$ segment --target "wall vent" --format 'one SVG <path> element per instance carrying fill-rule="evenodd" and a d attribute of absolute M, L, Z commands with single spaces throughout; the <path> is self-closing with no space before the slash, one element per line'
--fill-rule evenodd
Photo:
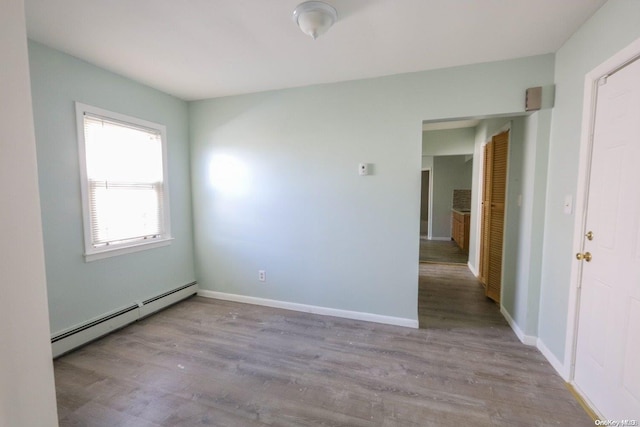
<path fill-rule="evenodd" d="M 542 109 L 542 87 L 533 87 L 527 89 L 525 95 L 525 111 L 534 111 Z"/>

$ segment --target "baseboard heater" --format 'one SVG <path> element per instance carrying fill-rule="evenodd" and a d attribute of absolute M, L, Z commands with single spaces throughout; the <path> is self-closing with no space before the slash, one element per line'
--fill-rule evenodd
<path fill-rule="evenodd" d="M 53 357 L 58 357 L 76 348 L 156 312 L 197 293 L 197 283 L 193 282 L 188 284 L 116 311 L 57 334 L 51 338 Z"/>

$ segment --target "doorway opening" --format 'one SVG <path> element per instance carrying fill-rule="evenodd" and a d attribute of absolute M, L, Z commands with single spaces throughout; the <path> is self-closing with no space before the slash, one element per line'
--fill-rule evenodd
<path fill-rule="evenodd" d="M 429 212 L 426 237 L 424 232 L 425 226 L 421 217 L 420 262 L 467 264 L 469 254 L 474 153 L 476 134 L 476 126 L 481 122 L 477 120 L 457 120 L 445 122 L 423 124 L 422 153 L 422 170 L 429 170 L 429 191 L 422 190 L 422 205 L 427 205 Z M 423 199 L 428 193 L 428 203 Z"/>
<path fill-rule="evenodd" d="M 525 222 L 531 221 L 532 215 L 522 215 L 524 187 L 534 185 L 523 177 L 545 161 L 526 151 L 529 145 L 534 146 L 537 142 L 537 122 L 531 121 L 527 115 L 518 114 L 468 119 L 459 119 L 435 123 L 423 123 L 422 170 L 429 170 L 428 212 L 427 235 L 425 239 L 423 218 L 420 219 L 420 268 L 421 274 L 427 264 L 451 264 L 460 267 L 451 277 L 452 284 L 463 275 L 471 275 L 481 293 L 488 295 L 480 280 L 481 266 L 480 252 L 483 209 L 483 194 L 485 147 L 496 135 L 509 131 L 516 144 L 505 153 L 508 158 L 508 165 L 504 169 L 506 181 L 502 191 L 504 215 L 503 222 L 489 234 L 494 237 L 501 231 L 505 242 L 498 245 L 501 252 L 509 251 L 507 257 L 494 261 L 500 268 L 496 270 L 502 282 L 507 278 L 513 282 L 528 274 L 528 260 L 523 259 L 531 253 L 521 246 L 529 240 L 520 237 Z M 503 290 L 492 288 L 492 300 L 483 301 L 494 306 L 503 299 Z M 429 327 L 428 322 L 422 322 L 424 312 L 431 305 L 419 303 L 420 327 Z M 516 290 L 509 288 L 506 292 L 507 307 L 512 305 Z M 423 282 L 429 278 L 420 277 L 419 300 L 423 297 Z M 425 204 L 423 200 L 426 192 L 421 190 L 421 206 Z M 523 168 L 526 163 L 533 163 L 533 168 Z M 540 189 L 547 182 L 536 182 Z M 459 302 L 464 300 L 465 294 L 460 293 Z"/>
<path fill-rule="evenodd" d="M 431 171 L 428 167 L 427 169 L 422 169 L 421 176 L 421 195 L 420 218 L 420 238 L 427 240 L 429 237 L 429 211 L 430 179 L 430 175 Z"/>
<path fill-rule="evenodd" d="M 433 178 L 429 182 L 431 190 L 428 194 L 430 206 L 427 237 L 421 232 L 420 245 L 420 262 L 427 262 L 461 264 L 466 265 L 468 261 L 469 247 L 469 239 L 472 185 L 473 155 L 455 155 L 433 156 L 432 161 Z M 426 192 L 422 190 L 423 200 Z M 421 228 L 423 223 L 421 219 Z"/>

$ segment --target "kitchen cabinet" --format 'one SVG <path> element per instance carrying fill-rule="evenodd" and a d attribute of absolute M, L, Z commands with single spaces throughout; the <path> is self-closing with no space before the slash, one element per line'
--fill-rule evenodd
<path fill-rule="evenodd" d="M 469 212 L 463 211 L 459 211 L 454 209 L 452 212 L 452 238 L 462 250 L 467 254 L 469 250 L 469 236 L 470 220 L 470 216 Z"/>

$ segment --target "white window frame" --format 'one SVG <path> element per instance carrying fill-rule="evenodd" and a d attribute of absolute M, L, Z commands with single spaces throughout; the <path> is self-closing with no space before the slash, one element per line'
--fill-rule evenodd
<path fill-rule="evenodd" d="M 78 137 L 80 172 L 85 250 L 84 254 L 86 262 L 159 247 L 169 245 L 172 240 L 170 222 L 168 171 L 166 134 L 166 127 L 160 124 L 133 117 L 77 102 L 75 104 Z M 84 119 L 85 113 L 122 123 L 158 131 L 161 137 L 163 170 L 162 230 L 163 234 L 151 240 L 143 239 L 98 247 L 94 246 L 92 240 L 89 188 L 89 183 L 87 171 L 85 142 Z"/>

